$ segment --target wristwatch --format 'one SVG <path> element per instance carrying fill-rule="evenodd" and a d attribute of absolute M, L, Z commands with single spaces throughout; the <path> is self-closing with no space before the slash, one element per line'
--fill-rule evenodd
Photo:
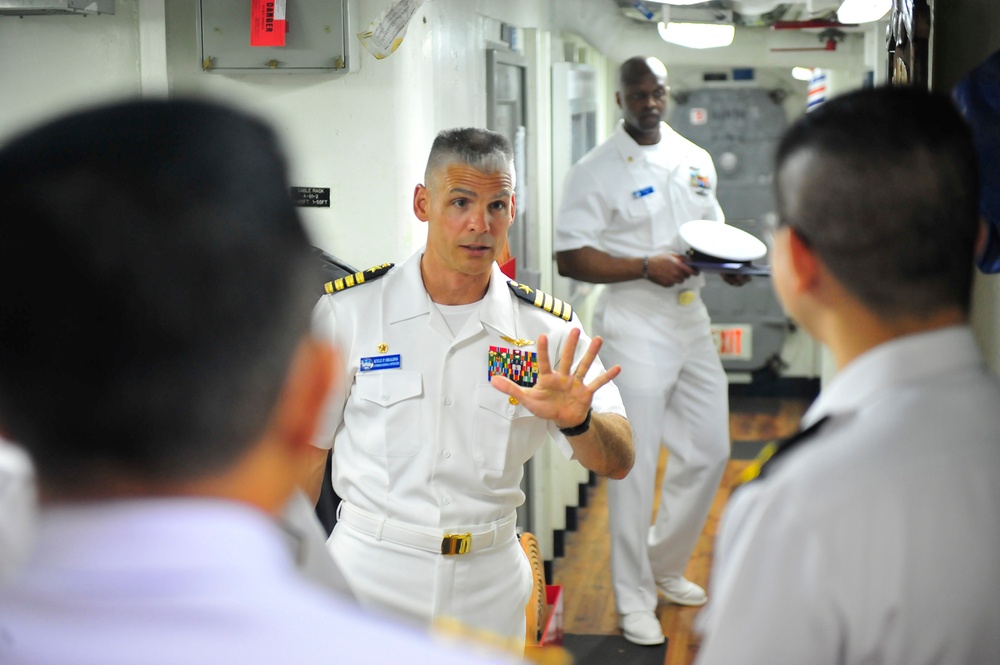
<path fill-rule="evenodd" d="M 581 435 L 589 430 L 591 422 L 592 412 L 592 408 L 589 408 L 585 420 L 580 424 L 576 426 L 567 428 L 560 428 L 559 430 L 563 435 L 568 437 Z"/>

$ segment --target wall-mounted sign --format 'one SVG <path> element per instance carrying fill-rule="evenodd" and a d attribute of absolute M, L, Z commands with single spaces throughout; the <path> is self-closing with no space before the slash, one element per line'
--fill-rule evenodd
<path fill-rule="evenodd" d="M 308 187 L 291 187 L 291 195 L 294 205 L 298 207 L 330 207 L 330 188 Z"/>
<path fill-rule="evenodd" d="M 251 0 L 250 47 L 284 47 L 287 27 L 286 16 L 286 0 Z"/>
<path fill-rule="evenodd" d="M 711 331 L 717 350 L 722 360 L 753 360 L 753 326 L 745 324 L 712 324 Z"/>
<path fill-rule="evenodd" d="M 394 0 L 391 6 L 384 11 L 381 15 L 372 21 L 367 30 L 358 33 L 357 36 L 365 48 L 374 55 L 375 59 L 384 59 L 393 53 L 400 45 L 405 35 L 408 23 L 418 8 L 423 4 L 424 0 Z"/>

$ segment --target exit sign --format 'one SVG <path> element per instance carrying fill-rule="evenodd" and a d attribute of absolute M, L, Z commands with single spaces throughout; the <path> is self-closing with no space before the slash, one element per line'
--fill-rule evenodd
<path fill-rule="evenodd" d="M 716 348 L 722 360 L 752 360 L 752 326 L 748 324 L 712 324 L 711 329 Z"/>

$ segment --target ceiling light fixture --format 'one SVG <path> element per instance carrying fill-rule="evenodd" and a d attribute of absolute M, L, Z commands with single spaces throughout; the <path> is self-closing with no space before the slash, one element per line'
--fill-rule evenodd
<path fill-rule="evenodd" d="M 793 67 L 791 74 L 794 79 L 802 81 L 810 81 L 812 77 L 813 72 L 812 68 L 802 67 Z"/>
<path fill-rule="evenodd" d="M 845 24 L 873 22 L 883 18 L 889 11 L 893 5 L 893 0 L 844 0 L 837 12 L 837 17 L 840 22 Z"/>
<path fill-rule="evenodd" d="M 659 35 L 664 41 L 686 47 L 699 49 L 716 48 L 728 46 L 732 43 L 735 33 L 735 27 L 730 25 L 703 23 L 688 23 L 671 21 L 666 23 L 659 21 L 658 26 Z"/>

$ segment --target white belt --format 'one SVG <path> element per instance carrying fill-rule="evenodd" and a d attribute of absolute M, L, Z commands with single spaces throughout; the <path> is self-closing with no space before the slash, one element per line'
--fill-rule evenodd
<path fill-rule="evenodd" d="M 338 507 L 338 522 L 342 521 L 347 525 L 379 541 L 383 540 L 397 544 L 443 555 L 457 555 L 486 550 L 513 539 L 516 532 L 516 512 L 512 512 L 500 520 L 465 531 L 455 530 L 451 531 L 407 524 L 385 518 L 341 501 Z"/>

